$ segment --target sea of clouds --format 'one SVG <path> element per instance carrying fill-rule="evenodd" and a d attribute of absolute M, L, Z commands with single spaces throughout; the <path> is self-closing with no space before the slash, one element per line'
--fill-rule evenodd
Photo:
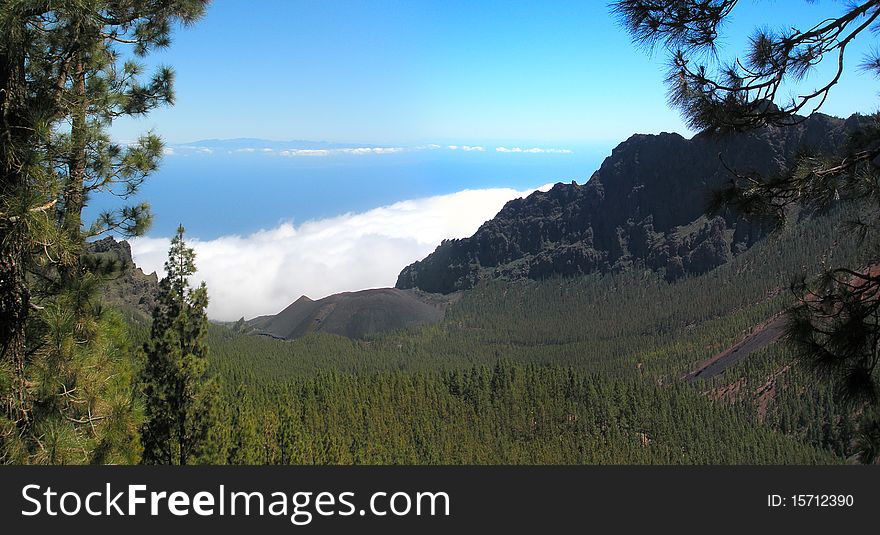
<path fill-rule="evenodd" d="M 209 240 L 188 236 L 186 242 L 195 249 L 198 272 L 192 282 L 206 281 L 210 295 L 209 318 L 226 321 L 277 313 L 303 294 L 316 299 L 339 292 L 393 286 L 401 268 L 430 254 L 443 239 L 466 237 L 474 233 L 482 223 L 493 217 L 508 200 L 527 195 L 535 190 L 520 191 L 509 188 L 471 189 L 448 194 L 403 201 L 358 213 L 348 213 L 329 218 L 298 223 L 284 222 L 273 228 L 246 235 L 228 235 Z M 147 273 L 154 271 L 162 274 L 170 237 L 144 237 L 130 240 L 135 263 Z M 547 190 L 551 184 L 536 189 Z"/>

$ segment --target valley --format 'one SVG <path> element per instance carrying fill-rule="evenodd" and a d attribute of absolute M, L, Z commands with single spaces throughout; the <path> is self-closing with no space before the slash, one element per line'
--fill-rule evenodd
<path fill-rule="evenodd" d="M 650 159 L 629 157 L 629 151 L 666 153 L 669 136 L 640 136 L 623 143 L 586 185 L 564 184 L 511 201 L 470 239 L 445 242 L 428 258 L 402 270 L 397 287 L 341 293 L 316 300 L 303 296 L 277 314 L 209 326 L 210 369 L 223 383 L 222 430 L 233 444 L 218 456 L 228 463 L 623 463 L 771 463 L 839 463 L 851 456 L 852 416 L 835 403 L 831 388 L 814 384 L 811 370 L 792 353 L 784 339 L 784 310 L 793 303 L 787 286 L 800 276 L 815 277 L 827 259 L 853 264 L 867 259 L 856 238 L 840 239 L 841 230 L 865 209 L 858 205 L 839 205 L 823 213 L 804 214 L 795 224 L 774 229 L 769 220 L 757 225 L 735 214 L 678 213 L 679 197 L 644 192 L 676 178 L 702 199 L 721 182 L 725 170 L 718 159 L 708 180 L 695 172 L 686 179 L 679 168 L 658 169 Z M 135 340 L 146 340 L 145 303 L 142 273 L 134 267 L 126 245 L 103 242 L 97 251 L 113 251 L 130 272 L 108 286 L 127 285 L 107 295 L 137 295 L 126 302 L 109 301 L 135 321 Z M 818 116 L 803 130 L 838 137 L 853 122 Z M 726 142 L 746 155 L 767 144 L 767 130 L 744 141 Z M 621 153 L 646 167 L 616 172 Z M 795 154 L 786 142 L 773 144 L 782 156 Z"/>
<path fill-rule="evenodd" d="M 243 3 L 196 0 L 0 3 L 0 440 L 0 464 L 20 465 L 577 465 L 831 465 L 880 463 L 880 119 L 874 74 L 880 75 L 880 1 L 748 5 L 731 0 L 512 3 L 274 2 L 259 10 Z"/>

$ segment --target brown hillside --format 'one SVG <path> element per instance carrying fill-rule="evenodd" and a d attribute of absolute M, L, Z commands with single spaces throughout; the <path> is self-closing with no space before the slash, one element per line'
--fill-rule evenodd
<path fill-rule="evenodd" d="M 723 351 L 701 362 L 688 374 L 684 378 L 688 380 L 706 379 L 722 373 L 731 366 L 744 359 L 754 352 L 760 350 L 779 339 L 784 334 L 785 326 L 785 318 L 784 314 L 779 314 L 756 326 L 750 333 L 737 343 Z"/>

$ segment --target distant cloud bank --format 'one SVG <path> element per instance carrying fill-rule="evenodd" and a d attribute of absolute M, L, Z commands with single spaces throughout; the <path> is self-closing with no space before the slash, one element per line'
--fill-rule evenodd
<path fill-rule="evenodd" d="M 464 145 L 460 146 L 456 145 L 448 145 L 447 148 L 451 150 L 461 150 L 467 152 L 471 152 L 475 151 L 480 152 L 484 152 L 485 148 L 481 146 L 472 146 Z"/>
<path fill-rule="evenodd" d="M 225 320 L 277 313 L 301 295 L 317 299 L 337 292 L 395 285 L 398 272 L 407 265 L 426 256 L 444 239 L 465 237 L 473 234 L 483 222 L 493 217 L 508 200 L 527 195 L 535 190 L 519 191 L 508 187 L 462 191 L 450 194 L 402 201 L 360 213 L 349 213 L 330 218 L 303 222 L 299 225 L 289 222 L 245 236 L 231 235 L 203 241 L 190 237 L 189 243 L 196 250 L 198 271 L 194 281 L 206 280 L 210 297 L 209 314 L 212 319 Z M 145 272 L 161 272 L 169 244 L 169 238 L 146 237 L 130 240 L 135 261 Z M 547 185 L 537 189 L 546 190 L 552 185 Z"/>
<path fill-rule="evenodd" d="M 360 155 L 381 154 L 392 154 L 406 151 L 408 149 L 401 147 L 358 147 L 354 148 L 318 149 L 292 149 L 282 150 L 277 153 L 281 156 L 289 157 L 302 156 L 327 156 L 335 154 Z M 260 149 L 261 153 L 263 151 L 275 152 L 271 149 Z"/>
<path fill-rule="evenodd" d="M 311 146 L 301 147 L 260 147 L 252 146 L 232 148 L 190 144 L 186 145 L 170 145 L 164 149 L 164 155 L 170 156 L 209 155 L 217 153 L 225 153 L 230 155 L 243 154 L 261 154 L 285 157 L 322 157 L 338 155 L 350 155 L 354 156 L 371 155 L 384 155 L 411 152 L 432 151 L 443 150 L 482 153 L 487 151 L 486 147 L 479 145 L 469 145 L 457 144 L 441 145 L 433 143 L 413 146 L 376 146 L 315 148 Z M 516 154 L 572 154 L 573 150 L 561 148 L 534 148 L 507 147 L 501 146 L 494 149 L 495 153 Z"/>

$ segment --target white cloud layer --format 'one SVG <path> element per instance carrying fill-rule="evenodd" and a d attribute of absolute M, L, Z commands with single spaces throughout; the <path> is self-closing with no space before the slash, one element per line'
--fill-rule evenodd
<path fill-rule="evenodd" d="M 279 151 L 280 156 L 288 157 L 305 156 L 326 156 L 331 154 L 331 151 L 326 149 L 290 149 L 286 150 Z"/>
<path fill-rule="evenodd" d="M 474 152 L 472 151 L 481 152 L 485 152 L 485 148 L 482 146 L 472 146 L 464 145 L 460 146 L 456 145 L 448 145 L 447 148 L 451 150 L 461 150 L 467 152 Z"/>
<path fill-rule="evenodd" d="M 210 155 L 214 154 L 214 149 L 210 147 L 194 145 L 173 145 L 163 147 L 163 155 L 168 156 L 187 156 L 195 154 L 202 155 Z"/>
<path fill-rule="evenodd" d="M 400 153 L 409 150 L 403 147 L 358 147 L 354 148 L 320 149 L 288 149 L 277 152 L 281 156 L 287 157 L 308 156 L 350 155 L 379 155 Z"/>
<path fill-rule="evenodd" d="M 277 313 L 301 295 L 317 298 L 344 291 L 393 286 L 400 270 L 407 265 L 426 256 L 444 239 L 470 236 L 485 221 L 492 218 L 508 200 L 526 195 L 535 190 L 521 191 L 507 188 L 462 191 L 451 194 L 404 201 L 359 213 L 350 213 L 330 218 L 305 222 L 297 226 L 290 222 L 246 236 L 231 235 L 205 241 L 190 238 L 188 242 L 196 251 L 196 263 L 199 269 L 194 281 L 206 280 L 210 294 L 209 317 L 225 321 Z M 145 237 L 131 240 L 134 261 L 146 272 L 162 272 L 170 239 Z M 547 190 L 551 184 L 538 189 Z"/>
<path fill-rule="evenodd" d="M 431 151 L 443 148 L 452 151 L 475 152 L 483 152 L 487 150 L 484 146 L 476 145 L 444 145 L 431 144 L 412 146 L 380 147 L 374 146 L 338 148 L 297 148 L 275 149 L 268 147 L 246 147 L 225 150 L 226 154 L 261 154 L 286 157 L 352 155 L 384 155 L 408 152 Z M 572 154 L 573 150 L 558 148 L 528 148 L 499 146 L 494 149 L 496 153 L 552 154 Z M 187 156 L 192 154 L 207 155 L 213 154 L 215 150 L 210 147 L 191 145 L 177 145 L 165 148 L 164 154 L 170 156 Z"/>

